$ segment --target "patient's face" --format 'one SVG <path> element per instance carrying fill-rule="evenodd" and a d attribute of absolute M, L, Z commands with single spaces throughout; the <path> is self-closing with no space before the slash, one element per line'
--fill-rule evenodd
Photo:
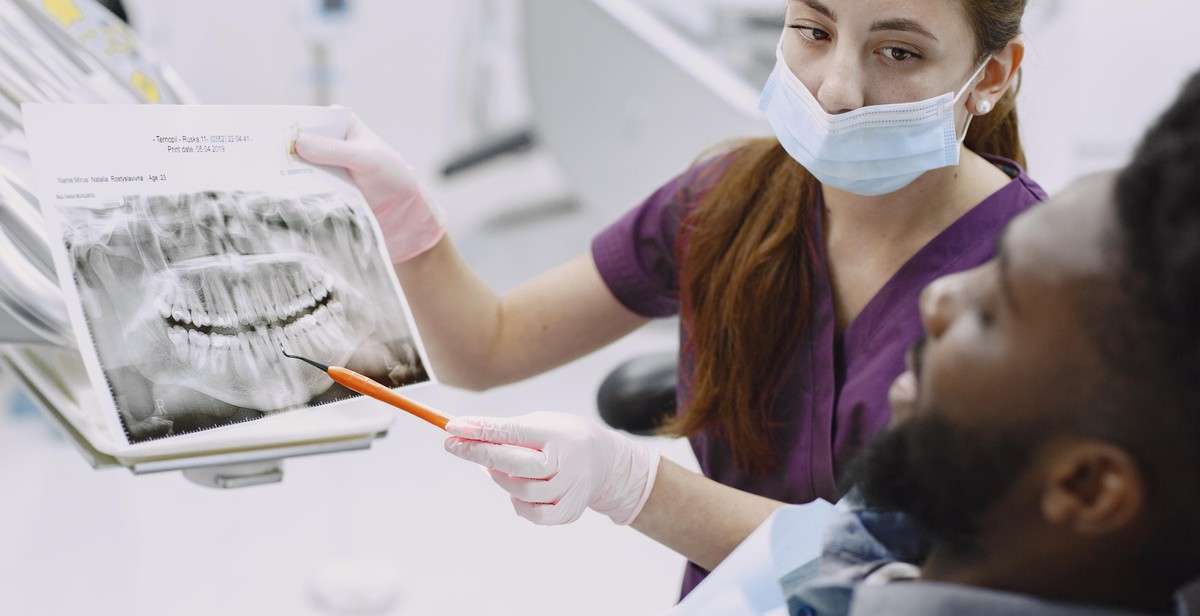
<path fill-rule="evenodd" d="M 1100 359 L 1083 324 L 1089 317 L 1087 298 L 1094 297 L 1095 286 L 1111 283 L 1104 242 L 1113 217 L 1110 176 L 1093 176 L 1016 219 L 1003 237 L 996 258 L 979 268 L 935 281 L 921 296 L 921 313 L 928 334 L 924 344 L 911 360 L 912 372 L 902 376 L 892 391 L 893 425 L 872 447 L 861 468 L 864 495 L 883 506 L 908 511 L 933 531 L 968 532 L 977 518 L 1022 479 L 1033 451 L 1078 409 L 1081 392 L 1102 373 Z"/>
<path fill-rule="evenodd" d="M 326 194 L 285 199 L 259 194 L 202 193 L 197 195 L 132 197 L 112 206 L 64 211 L 68 226 L 65 232 L 87 318 L 105 368 L 133 368 L 154 387 L 158 407 L 175 398 L 158 392 L 179 388 L 211 396 L 216 402 L 197 403 L 203 410 L 220 403 L 257 411 L 271 411 L 304 403 L 330 388 L 331 382 L 325 374 L 301 362 L 283 358 L 281 348 L 328 364 L 349 365 L 355 355 L 362 371 L 383 379 L 401 362 L 416 362 L 400 305 L 383 272 L 365 207 Z"/>

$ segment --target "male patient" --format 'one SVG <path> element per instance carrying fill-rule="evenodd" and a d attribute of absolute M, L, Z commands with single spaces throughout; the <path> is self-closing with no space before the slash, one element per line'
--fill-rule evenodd
<path fill-rule="evenodd" d="M 927 337 L 911 354 L 910 370 L 893 385 L 894 424 L 860 458 L 853 475 L 867 508 L 842 517 L 830 530 L 818 577 L 803 585 L 786 585 L 792 614 L 1182 614 L 1175 597 L 1179 588 L 1200 574 L 1200 74 L 1145 138 L 1127 169 L 1090 177 L 1012 222 L 990 264 L 933 283 L 920 300 Z M 896 527 L 897 514 L 902 511 L 932 542 L 924 546 Z"/>

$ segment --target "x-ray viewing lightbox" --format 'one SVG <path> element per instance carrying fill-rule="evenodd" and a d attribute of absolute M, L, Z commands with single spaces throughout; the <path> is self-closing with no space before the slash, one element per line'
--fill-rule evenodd
<path fill-rule="evenodd" d="M 378 226 L 360 193 L 342 172 L 307 164 L 294 155 L 291 145 L 300 130 L 341 138 L 348 124 L 349 110 L 306 107 L 152 106 L 133 105 L 25 105 L 23 110 L 38 192 L 58 274 L 84 362 L 113 439 L 130 447 L 267 418 L 291 410 L 346 403 L 359 395 L 333 383 L 325 373 L 282 355 L 282 349 L 328 364 L 346 366 L 395 388 L 430 382 L 433 376 L 404 296 L 391 268 Z"/>

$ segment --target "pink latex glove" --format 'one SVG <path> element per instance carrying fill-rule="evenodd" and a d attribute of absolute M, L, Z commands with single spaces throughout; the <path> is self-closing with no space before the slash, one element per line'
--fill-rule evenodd
<path fill-rule="evenodd" d="M 346 139 L 342 140 L 304 133 L 297 138 L 296 151 L 303 159 L 316 164 L 344 167 L 365 197 L 381 227 L 389 254 L 395 263 L 407 261 L 434 246 L 445 234 L 446 213 L 423 195 L 411 166 L 352 112 Z"/>
<path fill-rule="evenodd" d="M 537 524 L 552 525 L 574 522 L 589 507 L 623 525 L 631 523 L 640 512 L 653 487 L 660 456 L 653 448 L 580 417 L 555 413 L 535 413 L 514 418 L 456 417 L 445 428 L 452 436 L 445 441 L 445 450 L 459 457 L 486 466 L 494 482 L 508 492 L 517 514 Z"/>

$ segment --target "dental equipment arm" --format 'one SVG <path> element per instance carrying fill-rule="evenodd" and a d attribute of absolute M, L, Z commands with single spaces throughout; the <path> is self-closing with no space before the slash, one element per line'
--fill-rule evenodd
<path fill-rule="evenodd" d="M 445 428 L 452 436 L 444 445 L 451 454 L 487 467 L 494 482 L 508 492 L 517 514 L 538 524 L 551 525 L 576 521 L 587 507 L 609 516 L 614 522 L 632 527 L 708 570 L 717 565 L 782 503 L 725 486 L 660 457 L 650 446 L 576 416 L 553 413 L 536 413 L 510 419 L 460 417 L 449 422 Z"/>
<path fill-rule="evenodd" d="M 398 237 L 440 238 L 430 248 L 394 265 L 436 372 L 443 383 L 480 390 L 534 376 L 594 351 L 636 329 L 649 320 L 624 308 L 606 287 L 589 253 L 528 281 L 500 298 L 461 257 L 448 236 L 427 226 L 439 216 L 422 212 L 429 203 L 417 193 L 411 172 L 398 155 L 375 137 L 356 119 L 356 127 L 343 148 L 326 147 L 314 155 L 311 144 L 330 145 L 303 134 L 297 142 L 297 152 L 315 162 L 358 168 L 352 177 L 375 208 L 403 202 L 418 213 L 390 218 L 399 221 Z M 425 242 L 419 241 L 393 247 L 394 239 L 387 240 L 394 259 Z"/>

